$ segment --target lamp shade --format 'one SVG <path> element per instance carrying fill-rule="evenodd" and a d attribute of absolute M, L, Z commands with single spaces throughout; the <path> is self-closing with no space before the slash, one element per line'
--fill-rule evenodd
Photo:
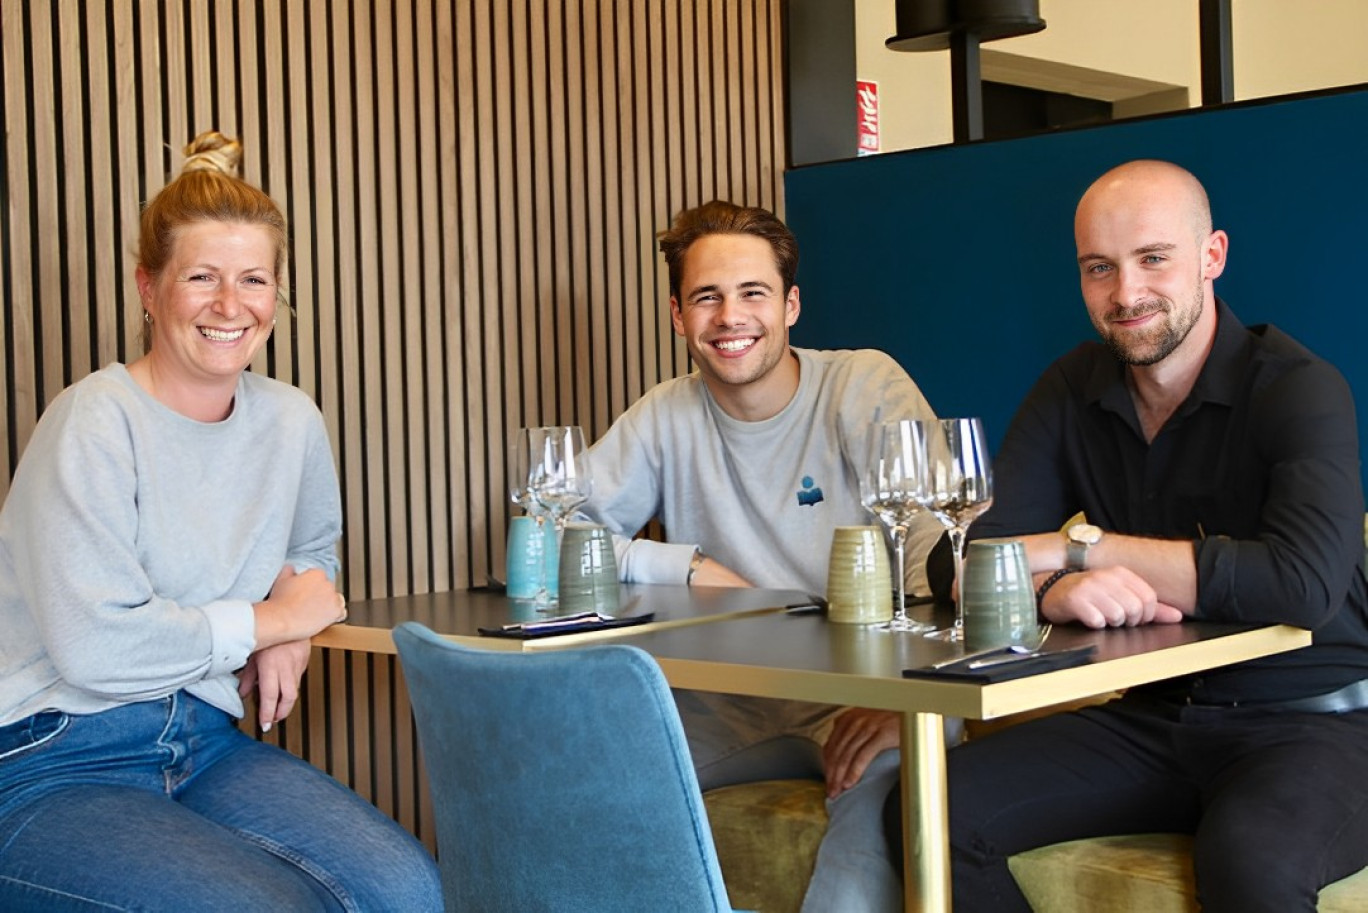
<path fill-rule="evenodd" d="M 981 42 L 1037 32 L 1045 28 L 1046 22 L 1039 17 L 1039 0 L 897 0 L 895 9 L 898 34 L 886 40 L 886 47 L 901 51 L 928 51 L 948 48 L 951 34 L 958 32 L 973 32 Z"/>

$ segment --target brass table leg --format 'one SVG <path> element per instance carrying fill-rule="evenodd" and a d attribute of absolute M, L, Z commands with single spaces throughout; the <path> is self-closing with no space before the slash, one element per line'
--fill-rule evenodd
<path fill-rule="evenodd" d="M 950 861 L 948 839 L 948 812 L 944 727 L 942 715 L 933 713 L 904 713 L 902 719 L 901 748 L 902 752 L 901 779 L 903 802 L 905 909 L 910 913 L 951 913 Z"/>

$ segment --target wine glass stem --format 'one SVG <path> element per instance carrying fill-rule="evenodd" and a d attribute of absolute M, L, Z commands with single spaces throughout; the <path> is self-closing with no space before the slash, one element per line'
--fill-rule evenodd
<path fill-rule="evenodd" d="M 966 530 L 958 526 L 953 526 L 948 529 L 948 533 L 953 551 L 954 557 L 954 575 L 957 597 L 955 601 L 956 607 L 955 613 L 954 628 L 957 632 L 962 631 L 964 622 L 964 595 L 961 588 L 963 584 L 962 577 L 963 558 Z"/>
<path fill-rule="evenodd" d="M 538 588 L 533 600 L 539 605 L 549 604 L 550 599 L 550 584 L 548 572 L 549 556 L 543 554 L 543 558 L 539 565 L 538 574 Z M 546 549 L 545 538 L 545 528 L 546 518 L 540 514 L 534 514 L 536 529 L 535 535 L 542 548 Z"/>
<path fill-rule="evenodd" d="M 897 567 L 896 576 L 896 601 L 894 607 L 894 619 L 900 621 L 906 618 L 905 585 L 905 545 L 907 534 L 907 527 L 901 525 L 893 526 L 892 532 L 894 541 Z"/>

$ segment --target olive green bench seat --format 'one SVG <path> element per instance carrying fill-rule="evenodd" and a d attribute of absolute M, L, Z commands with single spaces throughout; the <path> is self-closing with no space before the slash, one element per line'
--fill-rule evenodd
<path fill-rule="evenodd" d="M 1042 847 L 1008 859 L 1013 874 L 1036 913 L 1197 913 L 1191 857 L 1192 839 L 1186 835 L 1146 834 L 1084 839 Z M 1368 910 L 1368 868 L 1324 888 L 1319 896 L 1318 913 L 1363 913 Z"/>
<path fill-rule="evenodd" d="M 1191 837 L 1177 835 L 1151 834 L 1094 838 L 1046 846 L 1011 857 L 1008 865 L 1036 913 L 1197 913 L 1191 861 Z M 724 787 L 703 794 L 732 906 L 764 913 L 797 913 L 826 824 L 823 784 L 807 780 L 778 780 Z M 1320 895 L 1319 913 L 1363 913 L 1368 910 L 1368 873 L 1367 869 L 1324 888 Z"/>

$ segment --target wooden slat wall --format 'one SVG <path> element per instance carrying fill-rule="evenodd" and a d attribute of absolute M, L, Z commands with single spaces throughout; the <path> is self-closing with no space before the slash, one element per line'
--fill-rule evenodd
<path fill-rule="evenodd" d="M 138 313 L 132 278 L 138 208 L 179 166 L 181 145 L 210 126 L 244 139 L 247 176 L 278 199 L 292 224 L 291 281 L 295 318 L 282 320 L 255 369 L 294 382 L 317 398 L 332 432 L 346 499 L 345 577 L 351 597 L 402 594 L 478 584 L 501 562 L 506 515 L 503 448 L 510 431 L 529 423 L 580 423 L 594 437 L 647 388 L 688 368 L 666 317 L 664 271 L 651 239 L 678 209 L 718 196 L 779 209 L 783 163 L 780 0 L 108 0 L 0 0 L 4 83 L 0 231 L 3 284 L 0 496 L 45 404 L 61 389 L 103 364 L 137 355 Z"/>
<path fill-rule="evenodd" d="M 139 207 L 180 167 L 180 147 L 200 130 L 215 127 L 244 141 L 247 177 L 277 198 L 292 226 L 292 320 L 283 317 L 254 369 L 293 382 L 317 398 L 333 437 L 345 503 L 344 584 L 350 599 L 480 585 L 502 562 L 506 514 L 504 441 L 524 424 L 579 423 L 595 438 L 650 385 L 688 370 L 686 353 L 669 329 L 665 272 L 652 238 L 679 209 L 716 197 L 782 210 L 783 118 L 780 0 L 0 0 L 0 300 L 0 497 L 44 407 L 64 387 L 104 364 L 136 358 L 140 317 L 132 275 Z M 390 659 L 319 655 L 306 683 L 307 703 L 281 738 L 416 828 L 411 723 Z"/>

